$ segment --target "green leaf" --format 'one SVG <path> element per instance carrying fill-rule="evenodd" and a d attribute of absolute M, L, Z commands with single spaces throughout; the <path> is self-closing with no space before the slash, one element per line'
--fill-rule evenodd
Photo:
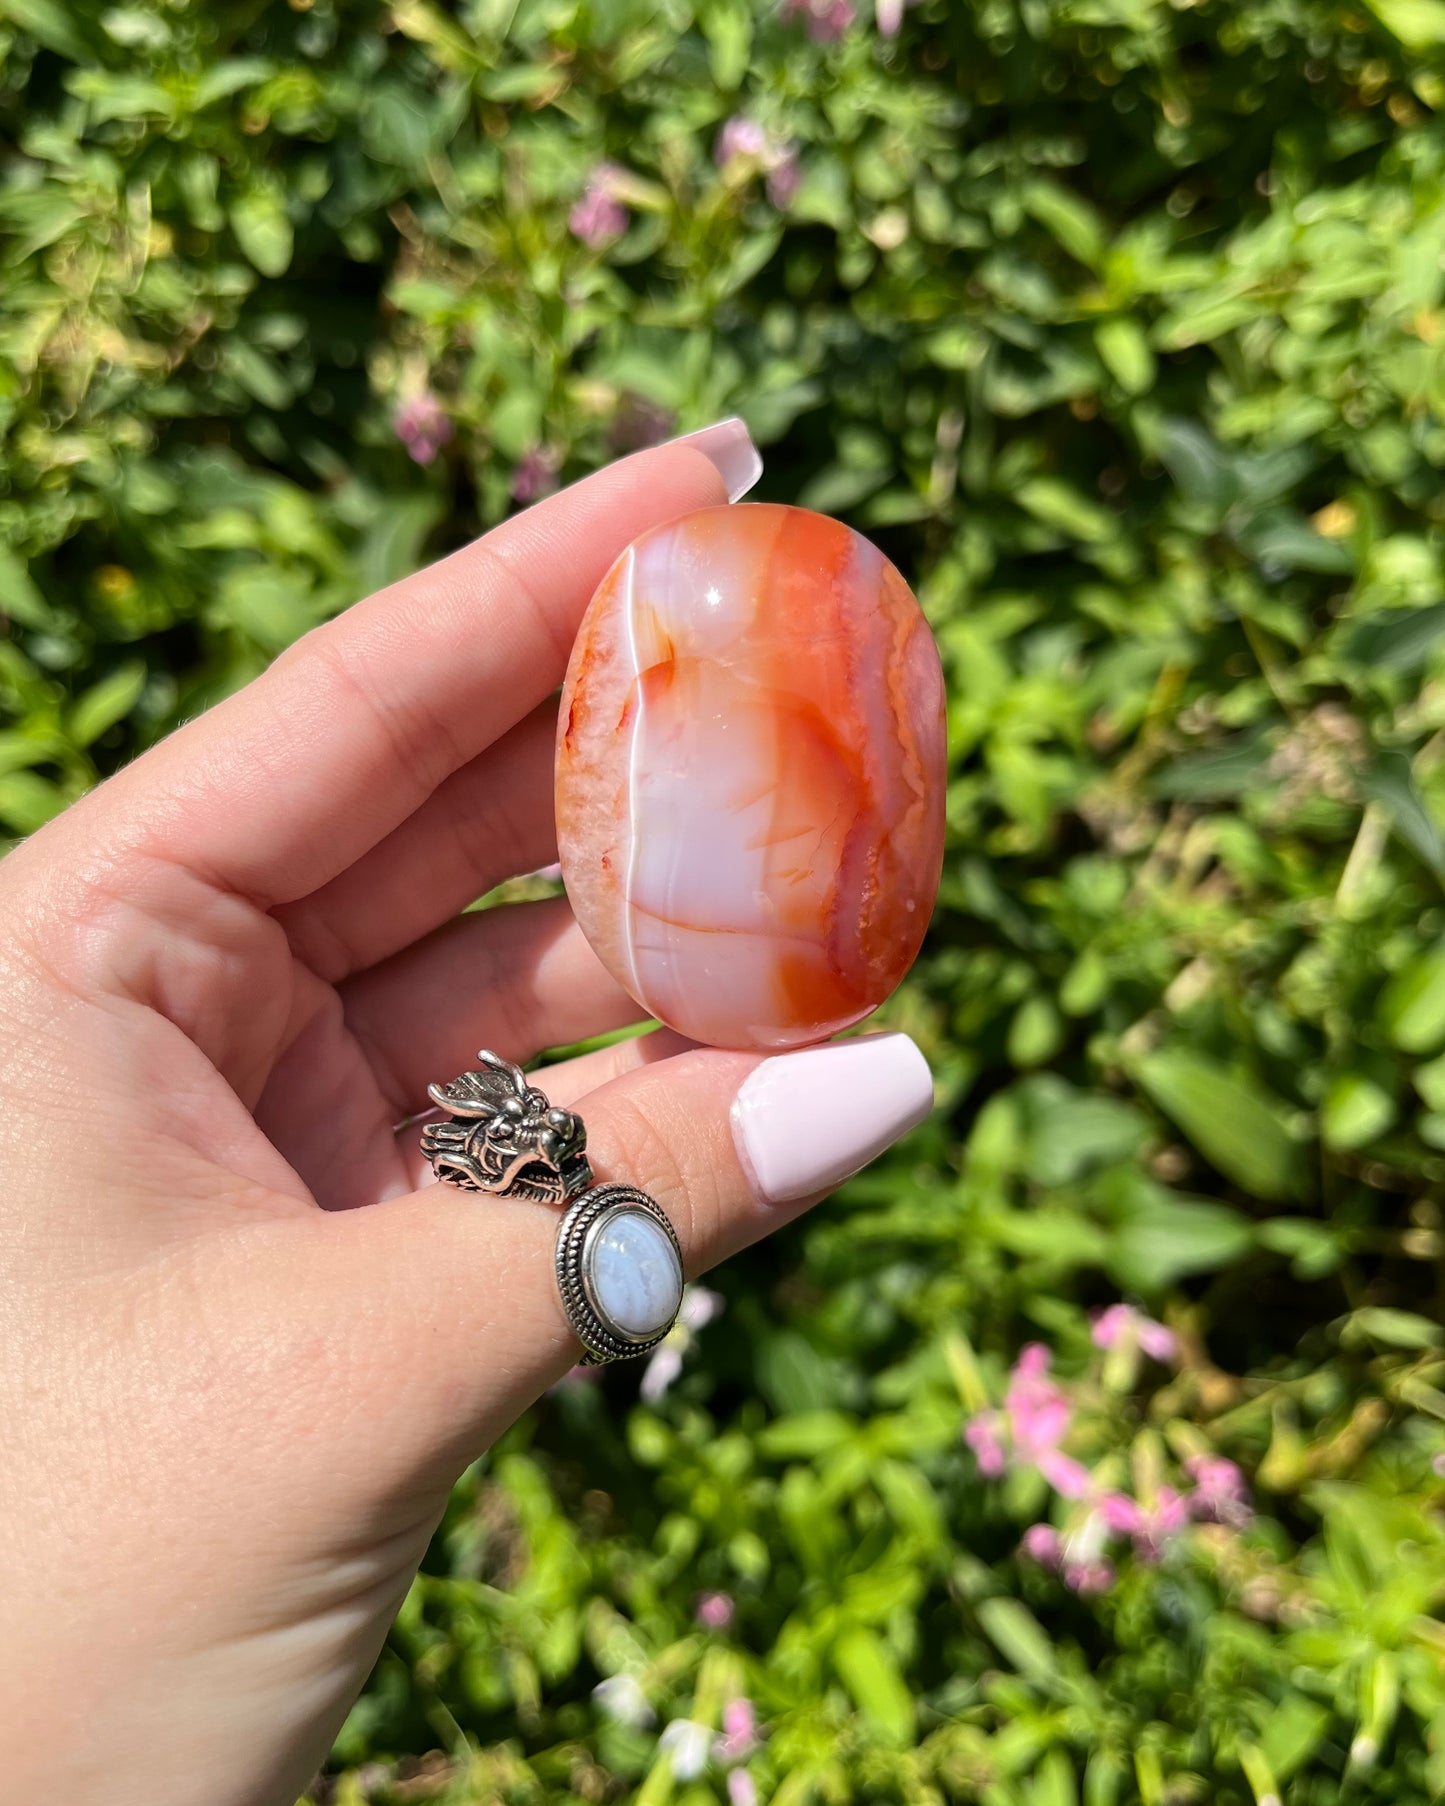
<path fill-rule="evenodd" d="M 1149 1127 L 1142 1113 L 1130 1104 L 1108 1096 L 1076 1090 L 1051 1075 L 1032 1080 L 1023 1095 L 1027 1136 L 1024 1170 L 1037 1184 L 1053 1187 L 1071 1184 L 1085 1173 L 1132 1158 L 1148 1137 Z"/>
<path fill-rule="evenodd" d="M 793 1329 L 778 1329 L 763 1338 L 757 1350 L 757 1379 L 761 1389 L 779 1411 L 789 1413 L 824 1411 L 849 1402 L 844 1365 L 823 1355 L 806 1336 Z"/>
<path fill-rule="evenodd" d="M 739 86 L 747 73 L 753 40 L 754 23 L 750 8 L 733 0 L 716 0 L 698 13 L 698 19 L 707 39 L 710 70 L 716 87 L 724 94 Z"/>
<path fill-rule="evenodd" d="M 1020 485 L 1015 494 L 1016 501 L 1036 518 L 1071 538 L 1087 544 L 1098 544 L 1113 538 L 1117 530 L 1117 520 L 1109 510 L 1090 500 L 1070 484 L 1054 477 L 1036 477 Z"/>
<path fill-rule="evenodd" d="M 1174 310 L 1160 322 L 1156 332 L 1156 340 L 1164 350 L 1176 351 L 1211 342 L 1256 317 L 1261 310 L 1262 303 L 1251 295 L 1207 294 L 1193 304 Z"/>
<path fill-rule="evenodd" d="M 1432 1054 L 1445 1045 L 1445 942 L 1440 942 L 1408 963 L 1392 976 L 1382 992 L 1379 1007 L 1380 1021 L 1393 1044 L 1409 1054 Z"/>
<path fill-rule="evenodd" d="M 45 763 L 64 750 L 64 739 L 37 723 L 31 723 L 21 727 L 0 732 L 0 773 L 15 771 Z"/>
<path fill-rule="evenodd" d="M 1302 1217 L 1272 1218 L 1258 1225 L 1256 1235 L 1260 1246 L 1289 1258 L 1295 1276 L 1306 1281 L 1315 1281 L 1337 1270 L 1348 1254 L 1348 1237 L 1332 1224 Z"/>
<path fill-rule="evenodd" d="M 1158 451 L 1176 486 L 1187 501 L 1203 506 L 1215 513 L 1223 513 L 1236 499 L 1239 493 L 1237 479 L 1227 459 L 1207 432 L 1195 422 L 1167 417 L 1158 427 Z"/>
<path fill-rule="evenodd" d="M 54 615 L 30 576 L 26 564 L 13 552 L 0 544 L 0 613 L 23 627 L 38 630 L 49 630 L 54 624 Z"/>
<path fill-rule="evenodd" d="M 69 734 L 74 744 L 81 748 L 88 747 L 111 727 L 128 715 L 139 699 L 147 679 L 147 667 L 141 659 L 123 664 L 85 692 L 74 704 L 69 716 Z"/>
<path fill-rule="evenodd" d="M 435 493 L 424 492 L 394 499 L 378 506 L 364 537 L 358 559 L 358 575 L 363 593 L 370 594 L 415 571 L 421 562 L 423 546 L 442 515 L 444 503 Z"/>
<path fill-rule="evenodd" d="M 1347 542 L 1322 536 L 1304 518 L 1279 510 L 1274 510 L 1258 517 L 1237 534 L 1238 544 L 1257 561 L 1287 570 L 1300 570 L 1331 574 L 1349 573 L 1354 567 L 1354 556 Z"/>
<path fill-rule="evenodd" d="M 69 9 L 57 0 L 0 0 L 0 19 L 6 19 L 34 38 L 42 45 L 76 62 L 85 61 L 89 53 Z"/>
<path fill-rule="evenodd" d="M 23 835 L 35 831 L 60 812 L 68 800 L 60 788 L 32 771 L 18 770 L 0 775 L 0 821 L 13 831 Z"/>
<path fill-rule="evenodd" d="M 1156 359 L 1143 329 L 1136 320 L 1128 316 L 1119 316 L 1100 323 L 1095 332 L 1096 345 L 1107 369 L 1127 394 L 1134 396 L 1146 394 L 1153 388 L 1157 372 Z"/>
<path fill-rule="evenodd" d="M 937 1493 L 916 1466 L 906 1461 L 882 1460 L 875 1466 L 873 1476 L 878 1491 L 898 1528 L 913 1537 L 925 1548 L 942 1551 L 948 1544 L 948 1534 L 943 1511 Z"/>
<path fill-rule="evenodd" d="M 1197 1051 L 1180 1046 L 1144 1056 L 1133 1065 L 1135 1078 L 1160 1109 L 1173 1120 L 1204 1158 L 1244 1191 L 1265 1201 L 1282 1201 L 1303 1195 L 1303 1153 L 1287 1129 L 1285 1106 L 1259 1081 L 1244 1078 Z"/>
<path fill-rule="evenodd" d="M 1445 0 L 1366 0 L 1369 9 L 1395 37 L 1412 50 L 1427 50 L 1445 43 Z"/>
<path fill-rule="evenodd" d="M 757 1445 L 760 1452 L 773 1459 L 795 1459 L 810 1460 L 829 1451 L 858 1433 L 856 1419 L 837 1411 L 819 1410 L 795 1413 L 766 1424 L 757 1434 Z"/>
<path fill-rule="evenodd" d="M 1021 1675 L 1037 1683 L 1051 1686 L 1057 1682 L 1059 1671 L 1056 1651 L 1045 1630 L 1021 1602 L 1008 1596 L 998 1596 L 980 1601 L 976 1613 L 984 1630 L 1000 1651 Z"/>
<path fill-rule="evenodd" d="M 742 242 L 718 272 L 716 278 L 719 295 L 735 295 L 759 274 L 773 258 L 782 240 L 783 232 L 779 229 L 769 232 L 755 232 Z"/>
<path fill-rule="evenodd" d="M 797 505 L 823 513 L 846 513 L 875 492 L 889 479 L 889 469 L 858 469 L 838 464 L 831 464 L 811 478 L 798 492 Z"/>
<path fill-rule="evenodd" d="M 1281 1799 L 1280 1784 L 1264 1751 L 1260 1748 L 1247 1742 L 1241 1742 L 1238 1747 L 1238 1758 L 1257 1806 L 1272 1806 Z"/>
<path fill-rule="evenodd" d="M 1064 1036 L 1064 1026 L 1052 998 L 1042 993 L 1035 993 L 1021 1003 L 1010 1022 L 1006 1043 L 1007 1056 L 1013 1065 L 1022 1069 L 1041 1066 L 1053 1058 L 1061 1047 Z"/>
<path fill-rule="evenodd" d="M 281 651 L 314 624 L 307 588 L 299 578 L 261 566 L 244 566 L 230 574 L 223 585 L 217 602 L 224 618 L 267 651 Z"/>
<path fill-rule="evenodd" d="M 273 278 L 282 276 L 290 266 L 294 248 L 294 235 L 279 185 L 260 181 L 231 205 L 230 222 L 237 241 L 246 257 L 262 275 Z"/>
<path fill-rule="evenodd" d="M 362 139 L 371 157 L 406 170 L 417 170 L 423 165 L 432 145 L 432 118 L 419 97 L 395 85 L 386 85 L 373 94 L 361 120 Z M 525 92 L 498 92 L 506 84 L 506 75 L 492 75 L 487 79 L 490 98 L 499 101 L 525 98 Z M 506 74 L 515 77 L 519 72 L 513 68 Z"/>
<path fill-rule="evenodd" d="M 1114 1225 L 1104 1260 L 1109 1272 L 1122 1288 L 1153 1296 L 1191 1274 L 1223 1270 L 1251 1250 L 1256 1232 L 1249 1218 L 1221 1203 L 1173 1193 L 1138 1171 L 1126 1170 L 1101 1189 L 1101 1195 Z"/>
<path fill-rule="evenodd" d="M 193 92 L 193 104 L 199 110 L 270 77 L 274 68 L 273 63 L 261 58 L 233 58 L 216 64 L 201 77 Z"/>
<path fill-rule="evenodd" d="M 1378 754 L 1365 776 L 1365 793 L 1385 809 L 1398 836 L 1423 862 L 1439 875 L 1445 875 L 1445 842 L 1416 781 L 1409 758 L 1397 748 Z"/>
<path fill-rule="evenodd" d="M 1084 1806 L 1117 1806 L 1128 1772 L 1128 1767 L 1123 1757 L 1114 1750 L 1095 1747 L 1089 1755 L 1084 1782 Z"/>
<path fill-rule="evenodd" d="M 142 119 L 151 116 L 169 119 L 178 112 L 177 100 L 165 86 L 141 76 L 114 74 L 101 69 L 81 69 L 66 77 L 65 84 L 72 93 L 85 101 L 93 124 L 103 124 L 113 120 L 125 121 Z"/>
<path fill-rule="evenodd" d="M 1194 800 L 1224 799 L 1242 795 L 1262 782 L 1274 749 L 1265 737 L 1257 733 L 1241 736 L 1226 746 L 1174 760 L 1153 774 L 1149 786 L 1157 795 Z"/>
<path fill-rule="evenodd" d="M 1396 1120 L 1397 1112 L 1393 1098 L 1374 1082 L 1358 1074 L 1345 1074 L 1335 1079 L 1326 1095 L 1321 1110 L 1321 1133 L 1326 1145 L 1337 1150 L 1349 1150 L 1366 1146 L 1388 1130 Z"/>
<path fill-rule="evenodd" d="M 1445 1112 L 1445 1054 L 1424 1065 L 1417 1067 L 1411 1076 L 1413 1085 L 1430 1110 L 1436 1112 Z"/>
<path fill-rule="evenodd" d="M 1030 1806 L 1077 1806 L 1078 1800 L 1077 1782 L 1073 1763 L 1068 1753 L 1063 1748 L 1056 1746 L 1047 1752 L 1035 1772 L 1029 1792 Z"/>
<path fill-rule="evenodd" d="M 1436 645 L 1445 634 L 1445 603 L 1414 609 L 1385 610 L 1370 616 L 1356 625 L 1345 642 L 1346 657 L 1372 668 L 1400 672 L 1416 668 L 1425 662 Z"/>
<path fill-rule="evenodd" d="M 246 340 L 233 336 L 226 346 L 223 366 L 249 394 L 263 406 L 279 412 L 289 407 L 294 398 L 291 386 L 275 360 Z"/>
<path fill-rule="evenodd" d="M 1073 257 L 1088 267 L 1097 267 L 1102 260 L 1106 242 L 1102 222 L 1093 208 L 1080 197 L 1058 183 L 1047 179 L 1036 179 L 1028 184 L 1022 197 L 1028 210 Z"/>
<path fill-rule="evenodd" d="M 841 1632 L 833 1648 L 833 1667 L 864 1718 L 883 1739 L 901 1747 L 912 1741 L 915 1725 L 914 1701 L 889 1648 L 871 1628 L 855 1625 Z"/>
<path fill-rule="evenodd" d="M 1355 1310 L 1347 1320 L 1348 1330 L 1388 1346 L 1409 1350 L 1421 1350 L 1438 1346 L 1445 1338 L 1441 1326 L 1420 1315 L 1396 1309 L 1370 1306 Z"/>

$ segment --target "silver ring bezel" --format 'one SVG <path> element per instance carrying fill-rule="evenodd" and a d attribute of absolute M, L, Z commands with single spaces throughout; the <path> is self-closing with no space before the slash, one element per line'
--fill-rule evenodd
<path fill-rule="evenodd" d="M 569 1321 L 591 1363 L 603 1364 L 648 1353 L 666 1337 L 676 1321 L 676 1314 L 658 1330 L 645 1336 L 632 1335 L 611 1320 L 596 1301 L 591 1282 L 591 1256 L 598 1231 L 619 1210 L 642 1214 L 662 1228 L 677 1260 L 680 1285 L 683 1281 L 682 1252 L 670 1219 L 652 1197 L 633 1186 L 616 1183 L 594 1185 L 572 1200 L 559 1226 L 555 1247 L 555 1266 L 560 1298 Z"/>

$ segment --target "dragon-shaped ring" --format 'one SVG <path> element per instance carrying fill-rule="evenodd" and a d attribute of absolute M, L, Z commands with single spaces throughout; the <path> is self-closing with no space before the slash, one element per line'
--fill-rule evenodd
<path fill-rule="evenodd" d="M 478 1068 L 427 1091 L 446 1119 L 425 1123 L 420 1146 L 438 1180 L 465 1189 L 567 1207 L 556 1239 L 555 1264 L 560 1303 L 590 1362 L 604 1363 L 649 1351 L 669 1332 L 680 1308 L 683 1283 L 681 1252 L 669 1218 L 652 1197 L 624 1184 L 596 1184 L 586 1153 L 586 1129 L 577 1114 L 552 1106 L 517 1066 L 483 1049 Z"/>
<path fill-rule="evenodd" d="M 428 1095 L 450 1120 L 430 1122 L 423 1127 L 421 1147 L 438 1180 L 470 1190 L 515 1196 L 550 1204 L 562 1203 L 591 1185 L 594 1180 L 585 1150 L 586 1132 L 581 1120 L 571 1112 L 550 1106 L 544 1094 L 530 1085 L 519 1067 L 484 1049 L 477 1055 L 482 1069 L 467 1072 L 446 1083 L 429 1085 Z"/>

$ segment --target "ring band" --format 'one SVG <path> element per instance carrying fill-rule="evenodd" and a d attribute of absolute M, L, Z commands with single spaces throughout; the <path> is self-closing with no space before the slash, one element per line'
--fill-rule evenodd
<path fill-rule="evenodd" d="M 646 1353 L 666 1337 L 680 1310 L 683 1285 L 682 1255 L 673 1226 L 659 1204 L 645 1192 L 624 1183 L 596 1183 L 586 1153 L 586 1128 L 575 1113 L 551 1106 L 518 1067 L 483 1049 L 476 1069 L 427 1088 L 431 1100 L 446 1116 L 423 1126 L 421 1146 L 437 1180 L 463 1189 L 566 1206 L 555 1243 L 555 1269 L 561 1305 L 591 1364 L 602 1364 Z"/>

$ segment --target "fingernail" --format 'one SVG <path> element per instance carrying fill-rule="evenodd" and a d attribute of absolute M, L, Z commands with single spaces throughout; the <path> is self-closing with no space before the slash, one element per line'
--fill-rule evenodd
<path fill-rule="evenodd" d="M 756 485 L 763 471 L 762 459 L 750 436 L 744 421 L 738 417 L 732 417 L 666 442 L 670 445 L 689 445 L 701 451 L 715 466 L 726 486 L 729 502 L 736 502 Z"/>
<path fill-rule="evenodd" d="M 923 1054 L 909 1037 L 901 1033 L 880 1033 L 771 1057 L 757 1066 L 743 1083 L 732 1106 L 732 1128 L 739 1157 L 758 1197 L 768 1203 L 782 1203 L 829 1189 L 851 1175 L 928 1116 L 933 1104 L 933 1078 Z"/>

